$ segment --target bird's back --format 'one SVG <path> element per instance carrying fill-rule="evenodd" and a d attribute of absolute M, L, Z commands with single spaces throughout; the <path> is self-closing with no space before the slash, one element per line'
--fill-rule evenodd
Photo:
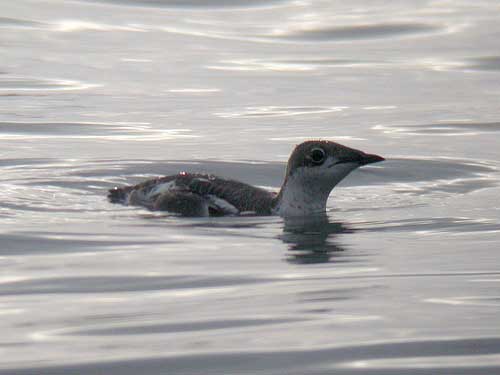
<path fill-rule="evenodd" d="M 212 214 L 223 214 L 232 213 L 253 212 L 258 215 L 268 215 L 272 213 L 273 204 L 276 194 L 272 192 L 237 181 L 218 177 L 206 174 L 194 174 L 182 172 L 176 175 L 165 176 L 149 180 L 136 185 L 110 189 L 108 197 L 111 202 L 145 206 L 149 208 L 154 208 L 155 201 L 164 193 L 187 193 L 194 194 L 206 200 Z"/>

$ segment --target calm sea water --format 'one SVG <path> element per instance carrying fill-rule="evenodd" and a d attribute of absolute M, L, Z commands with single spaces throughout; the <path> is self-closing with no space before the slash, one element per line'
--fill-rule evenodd
<path fill-rule="evenodd" d="M 500 374 L 500 184 L 500 4 L 496 1 L 434 1 L 150 0 L 38 1 L 2 1 L 0 21 L 0 374 L 202 374 L 429 374 Z M 327 219 L 286 222 L 276 217 L 183 219 L 107 203 L 106 189 L 181 170 L 210 172 L 273 189 L 279 188 L 286 160 L 294 144 L 313 138 L 331 139 L 388 158 L 386 162 L 355 171 L 331 194 Z"/>

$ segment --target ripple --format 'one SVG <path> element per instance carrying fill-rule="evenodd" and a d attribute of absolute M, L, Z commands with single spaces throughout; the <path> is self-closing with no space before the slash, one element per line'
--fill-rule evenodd
<path fill-rule="evenodd" d="M 0 27 L 12 27 L 27 28 L 38 27 L 43 25 L 42 23 L 34 21 L 21 19 L 12 18 L 0 17 Z"/>
<path fill-rule="evenodd" d="M 481 57 L 469 59 L 464 63 L 464 68 L 468 70 L 487 71 L 500 71 L 500 56 L 488 56 L 486 57 Z"/>
<path fill-rule="evenodd" d="M 79 81 L 71 80 L 49 79 L 43 79 L 24 77 L 14 77 L 2 76 L 0 79 L 0 96 L 2 92 L 6 92 L 9 94 L 22 94 L 28 92 L 64 91 L 89 89 L 90 88 L 98 87 L 101 85 L 84 83 Z"/>
<path fill-rule="evenodd" d="M 268 60 L 262 59 L 244 59 L 240 60 L 223 60 L 215 64 L 206 66 L 207 69 L 234 71 L 257 71 L 290 72 L 288 71 L 299 72 L 303 71 L 306 72 L 320 70 L 328 68 L 336 68 L 371 67 L 387 65 L 385 62 L 338 59 L 272 59 Z"/>
<path fill-rule="evenodd" d="M 62 20 L 60 21 L 52 22 L 49 28 L 53 31 L 60 32 L 67 32 L 90 31 L 122 31 L 141 32 L 145 32 L 148 30 L 142 27 L 126 25 L 115 25 L 98 23 L 78 20 Z"/>
<path fill-rule="evenodd" d="M 27 280 L 12 282 L 8 282 L 0 284 L 0 296 L 11 295 L 56 294 L 103 293 L 108 293 L 142 291 L 147 291 L 170 290 L 200 288 L 209 290 L 209 288 L 260 283 L 275 280 L 257 278 L 221 276 L 217 277 L 190 276 L 89 276 L 87 277 L 59 277 Z"/>
<path fill-rule="evenodd" d="M 210 1 L 204 0 L 78 0 L 87 2 L 109 4 L 123 6 L 145 7 L 149 7 L 181 9 L 198 9 L 202 10 L 213 9 L 241 9 L 243 10 L 253 8 L 267 8 L 287 3 L 291 0 L 214 0 Z"/>
<path fill-rule="evenodd" d="M 52 139 L 56 138 L 71 139 L 94 138 L 98 139 L 143 141 L 146 140 L 161 140 L 183 138 L 195 138 L 198 136 L 190 134 L 190 129 L 158 129 L 148 123 L 120 122 L 110 123 L 76 122 L 58 123 L 54 122 L 0 122 L 0 139 L 25 139 L 28 135 L 30 139 L 43 138 L 47 138 Z"/>
<path fill-rule="evenodd" d="M 344 42 L 349 41 L 378 40 L 383 39 L 422 36 L 431 34 L 455 32 L 459 28 L 436 24 L 403 22 L 372 24 L 350 24 L 330 27 L 331 22 L 319 22 L 313 26 L 304 26 L 293 23 L 289 25 L 268 25 L 258 28 L 251 24 L 246 24 L 246 28 L 215 27 L 197 27 L 192 25 L 188 26 L 170 25 L 159 28 L 165 32 L 190 36 L 228 40 L 235 40 L 262 43 Z M 282 59 L 272 61 L 256 59 L 245 59 L 241 60 L 224 60 L 217 64 L 211 64 L 207 68 L 215 69 L 248 70 L 262 70 L 263 66 L 266 70 L 292 70 L 292 71 L 317 69 L 321 65 L 332 67 L 368 65 L 373 64 L 373 62 L 360 63 L 352 60 L 320 59 L 303 64 L 297 61 Z M 400 64 L 400 62 L 395 62 L 391 64 Z"/>
<path fill-rule="evenodd" d="M 360 297 L 358 295 L 366 292 L 371 293 L 375 291 L 380 287 L 377 286 L 370 286 L 366 287 L 335 288 L 333 288 L 308 291 L 298 293 L 298 296 L 303 303 L 308 304 L 315 302 L 332 301 L 345 300 L 349 300 Z M 345 316 L 346 320 L 352 319 L 353 321 L 358 320 L 377 320 L 382 318 L 379 316 Z"/>
<path fill-rule="evenodd" d="M 386 359 L 380 359 L 357 361 L 343 365 L 348 368 L 359 369 L 369 368 L 373 370 L 379 369 L 392 372 L 397 369 L 408 371 L 410 369 L 418 370 L 420 374 L 422 370 L 427 369 L 433 371 L 438 371 L 445 369 L 458 371 L 461 368 L 467 371 L 472 367 L 483 368 L 491 368 L 492 369 L 500 367 L 500 355 L 496 354 L 486 355 L 479 355 L 470 354 L 459 357 L 460 359 L 452 355 L 445 355 L 439 356 L 433 355 L 425 357 L 425 356 Z"/>
<path fill-rule="evenodd" d="M 53 162 L 53 159 L 45 158 L 46 159 L 40 158 L 21 158 L 17 159 L 11 158 L 12 159 L 4 158 L 0 158 L 0 167 L 5 168 L 11 168 L 15 169 L 28 166 L 32 167 L 36 167 L 38 165 L 42 165 L 47 164 Z"/>
<path fill-rule="evenodd" d="M 292 350 L 281 349 L 256 352 L 243 351 L 196 353 L 146 358 L 121 359 L 73 364 L 45 365 L 38 364 L 31 368 L 1 368 L 0 374 L 19 375 L 38 375 L 42 374 L 65 375 L 70 373 L 94 375 L 101 374 L 133 374 L 154 375 L 168 369 L 170 374 L 254 374 L 258 373 L 300 375 L 307 374 L 315 375 L 326 374 L 402 374 L 433 375 L 437 373 L 460 375 L 478 375 L 499 373 L 500 367 L 498 358 L 500 343 L 500 339 L 495 337 L 480 337 L 478 338 L 383 342 L 331 348 Z M 394 364 L 398 369 L 381 369 L 384 364 Z M 437 358 L 435 367 L 430 361 Z M 374 368 L 368 365 L 374 360 Z M 484 363 L 479 359 L 485 359 Z"/>
<path fill-rule="evenodd" d="M 297 29 L 281 30 L 275 31 L 272 36 L 278 38 L 298 41 L 317 42 L 364 40 L 390 38 L 418 35 L 440 32 L 446 29 L 443 26 L 426 23 L 397 22 L 395 23 L 367 24 L 357 25 L 351 25 L 332 27 L 324 27 Z"/>
<path fill-rule="evenodd" d="M 230 329 L 289 323 L 303 321 L 300 319 L 290 319 L 283 318 L 279 319 L 250 319 L 228 320 L 218 321 L 220 320 L 198 321 L 172 323 L 133 325 L 98 328 L 83 330 L 67 331 L 62 334 L 67 335 L 103 336 L 134 335 L 176 333 L 185 332 Z"/>
<path fill-rule="evenodd" d="M 145 32 L 149 29 L 145 27 L 139 27 L 136 25 L 119 25 L 99 23 L 74 19 L 67 19 L 48 22 L 37 22 L 35 21 L 0 17 L 0 27 L 19 28 L 32 28 L 43 29 L 55 32 L 67 32 L 90 31 L 122 31 Z"/>
<path fill-rule="evenodd" d="M 423 135 L 438 136 L 470 136 L 482 134 L 495 133 L 500 132 L 500 122 L 476 122 L 459 121 L 455 122 L 443 122 L 431 124 L 401 125 L 388 126 L 380 125 L 376 125 L 373 129 L 382 131 L 387 134 Z"/>
<path fill-rule="evenodd" d="M 450 60 L 428 59 L 421 61 L 421 64 L 429 67 L 434 70 L 441 71 L 467 71 L 488 72 L 492 72 L 494 73 L 500 71 L 500 56 L 483 56 L 481 57 L 469 58 L 461 60 Z"/>
<path fill-rule="evenodd" d="M 2 244 L 0 251 L 0 256 L 13 255 L 42 254 L 40 255 L 59 253 L 70 253 L 74 254 L 76 248 L 80 252 L 90 252 L 115 249 L 121 250 L 138 245 L 147 245 L 145 241 L 140 242 L 129 239 L 125 241 L 108 241 L 100 239 L 84 238 L 73 238 L 66 233 L 52 234 L 45 233 L 41 234 L 31 233 L 13 233 L 9 234 L 0 234 L 0 240 Z M 150 240 L 149 243 L 155 243 Z"/>
<path fill-rule="evenodd" d="M 187 94 L 203 94 L 220 92 L 221 90 L 222 89 L 214 88 L 181 88 L 177 89 L 170 89 L 166 91 L 172 93 Z"/>
<path fill-rule="evenodd" d="M 500 223 L 496 221 L 483 219 L 475 219 L 460 217 L 424 217 L 416 219 L 388 220 L 381 222 L 376 222 L 361 224 L 355 228 L 364 231 L 371 231 L 380 232 L 384 231 L 397 232 L 409 232 L 421 234 L 432 234 L 451 233 L 455 234 L 478 233 L 496 233 L 500 232 Z"/>
<path fill-rule="evenodd" d="M 469 306 L 497 307 L 500 307 L 500 297 L 498 296 L 480 297 L 482 296 L 467 296 L 463 297 L 459 297 L 437 298 L 428 298 L 423 301 L 426 302 L 437 304 Z"/>
<path fill-rule="evenodd" d="M 459 160 L 444 158 L 407 159 L 389 158 L 382 165 L 362 169 L 341 182 L 342 186 L 393 184 L 397 192 L 416 194 L 427 194 L 433 192 L 440 192 L 467 193 L 487 187 L 499 185 L 498 169 L 488 163 L 469 160 Z"/>
<path fill-rule="evenodd" d="M 247 107 L 243 110 L 236 112 L 229 112 L 213 113 L 217 116 L 223 118 L 241 118 L 264 117 L 279 117 L 296 116 L 339 112 L 348 107 L 333 106 L 331 107 L 298 106 L 296 107 L 292 106 L 288 107 L 280 106 L 257 106 L 255 107 Z"/>

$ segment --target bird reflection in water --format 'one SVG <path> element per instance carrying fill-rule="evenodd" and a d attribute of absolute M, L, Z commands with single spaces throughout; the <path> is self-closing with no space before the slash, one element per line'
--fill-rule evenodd
<path fill-rule="evenodd" d="M 340 234 L 347 233 L 351 233 L 355 230 L 350 229 L 340 222 L 331 222 L 326 214 L 307 217 L 286 218 L 282 234 L 277 237 L 285 243 L 289 245 L 289 254 L 286 260 L 291 263 L 301 264 L 324 263 L 338 260 L 345 248 L 341 246 L 335 238 Z"/>
<path fill-rule="evenodd" d="M 339 243 L 338 235 L 355 232 L 354 228 L 349 228 L 346 224 L 336 221 L 331 221 L 325 213 L 306 217 L 290 217 L 284 219 L 281 233 L 276 235 L 277 225 L 281 226 L 281 221 L 272 217 L 234 217 L 201 219 L 196 221 L 190 220 L 183 222 L 176 221 L 175 224 L 180 227 L 199 228 L 209 228 L 213 229 L 220 228 L 224 230 L 223 236 L 255 236 L 259 238 L 270 238 L 265 234 L 260 233 L 251 235 L 244 229 L 268 228 L 272 230 L 272 238 L 277 238 L 289 247 L 285 261 L 296 264 L 309 264 L 333 262 L 339 263 L 347 260 L 343 255 L 346 248 Z M 153 215 L 149 214 L 142 217 L 146 219 L 164 219 L 166 215 Z M 219 237 L 222 233 L 218 231 L 209 231 L 210 234 Z M 238 229 L 235 231 L 227 231 L 227 229 Z M 158 223 L 163 226 L 163 222 Z"/>

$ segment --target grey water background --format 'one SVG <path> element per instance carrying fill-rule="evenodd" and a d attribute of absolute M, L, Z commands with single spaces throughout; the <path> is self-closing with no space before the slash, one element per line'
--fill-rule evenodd
<path fill-rule="evenodd" d="M 500 152 L 500 4 L 496 1 L 400 1 L 122 0 L 66 1 L 1 1 L 0 31 L 0 374 L 500 374 L 499 160 Z M 285 222 L 277 217 L 182 219 L 106 202 L 106 189 L 181 170 L 210 172 L 276 190 L 280 185 L 287 157 L 295 144 L 310 138 L 330 139 L 388 158 L 386 162 L 355 171 L 331 194 L 326 221 Z"/>

